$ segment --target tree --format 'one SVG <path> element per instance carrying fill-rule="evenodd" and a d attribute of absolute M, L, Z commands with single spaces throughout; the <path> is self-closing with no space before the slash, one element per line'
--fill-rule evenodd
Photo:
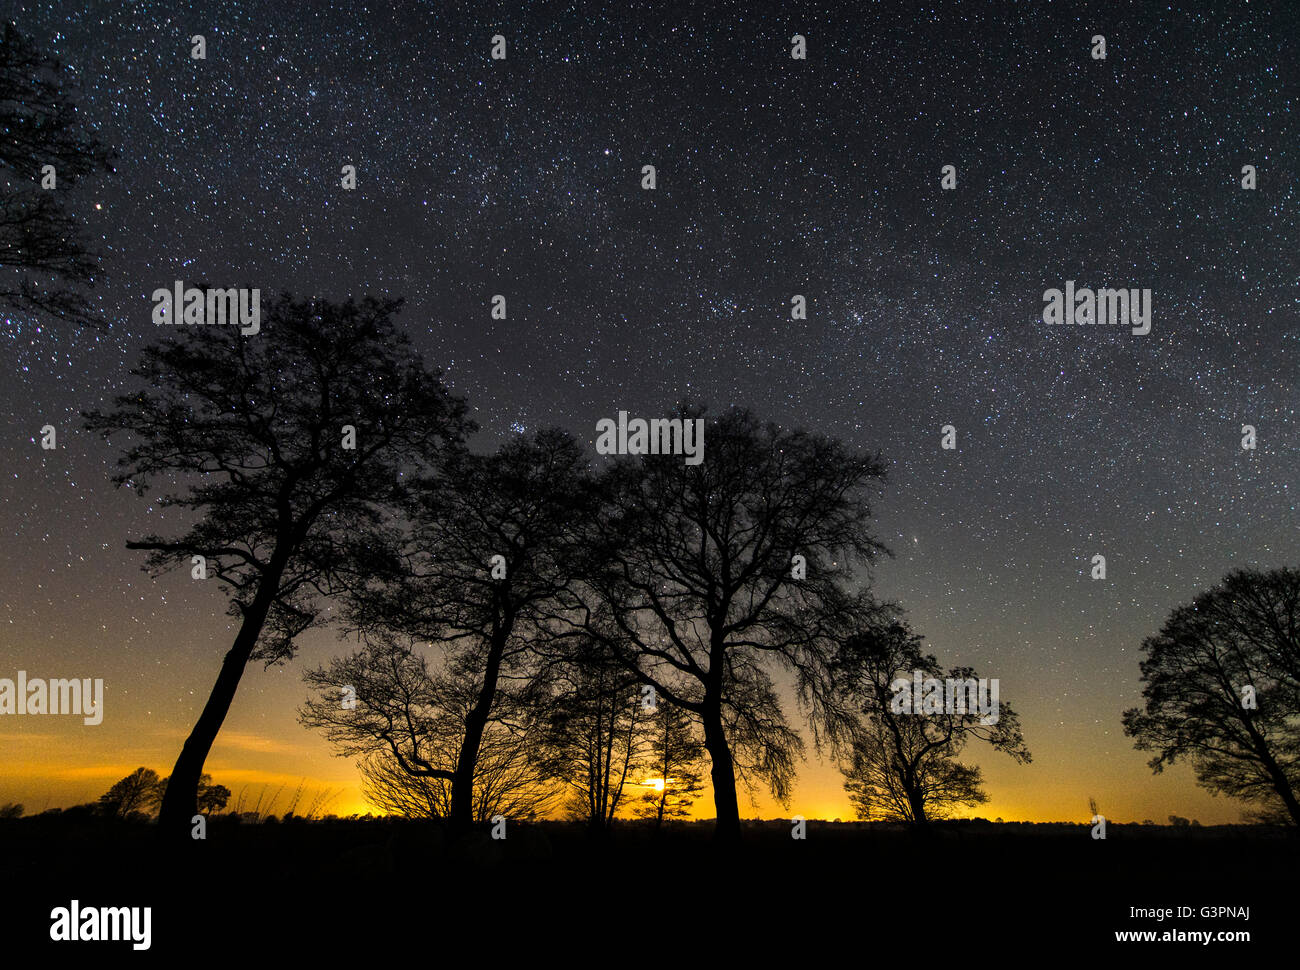
<path fill-rule="evenodd" d="M 980 769 L 956 760 L 970 740 L 983 740 L 1023 765 L 1031 760 L 1020 730 L 1018 715 L 998 697 L 994 708 L 992 691 L 984 697 L 985 710 L 970 689 L 979 690 L 979 681 L 971 667 L 955 667 L 945 672 L 934 656 L 921 653 L 922 638 L 912 633 L 900 619 L 855 632 L 846 642 L 836 664 L 837 693 L 860 711 L 857 720 L 839 743 L 846 790 L 861 819 L 899 819 L 920 826 L 951 813 L 954 808 L 987 803 Z M 914 696 L 918 681 L 928 688 L 919 711 Z"/>
<path fill-rule="evenodd" d="M 545 816 L 553 806 L 554 790 L 539 774 L 531 760 L 526 737 L 490 730 L 485 736 L 476 766 L 472 806 L 472 821 L 482 824 L 499 815 L 514 820 L 530 820 Z M 451 814 L 451 784 L 446 779 L 410 773 L 388 752 L 375 751 L 358 764 L 362 779 L 362 791 L 368 802 L 385 813 L 414 818 L 449 818 Z"/>
<path fill-rule="evenodd" d="M 90 132 L 69 95 L 65 68 L 56 60 L 45 55 L 12 24 L 5 24 L 0 40 L 0 173 L 5 185 L 0 197 L 0 265 L 6 274 L 0 281 L 0 305 L 23 313 L 47 313 L 89 326 L 104 326 L 76 287 L 92 285 L 100 265 L 88 250 L 81 227 L 69 209 L 66 190 L 97 171 L 112 172 L 111 155 Z M 43 187 L 53 175 L 54 188 Z"/>
<path fill-rule="evenodd" d="M 214 785 L 209 774 L 204 773 L 201 777 L 196 794 L 196 805 L 198 812 L 207 815 L 223 810 L 231 797 L 230 789 L 222 785 Z M 152 809 L 157 810 L 161 805 L 171 777 L 164 777 L 157 784 L 149 799 Z"/>
<path fill-rule="evenodd" d="M 643 731 L 647 717 L 635 679 L 600 641 L 582 639 L 571 645 L 571 652 L 556 677 L 559 686 L 549 703 L 550 713 L 537 745 L 548 775 L 564 782 L 572 792 L 567 806 L 572 817 L 585 820 L 590 830 L 601 835 L 609 830 L 619 810 L 628 780 L 640 770 L 644 743 Z"/>
<path fill-rule="evenodd" d="M 135 813 L 151 815 L 158 811 L 169 783 L 169 778 L 160 778 L 154 770 L 141 767 L 117 783 L 96 802 L 98 810 L 112 817 L 123 818 Z M 202 774 L 197 795 L 198 810 L 206 814 L 223 809 L 230 798 L 231 792 L 225 786 L 213 785 L 210 774 Z"/>
<path fill-rule="evenodd" d="M 444 779 L 407 772 L 393 756 L 377 750 L 365 756 L 357 763 L 362 779 L 362 793 L 368 803 L 384 814 L 408 818 L 444 819 L 449 813 L 449 783 Z"/>
<path fill-rule="evenodd" d="M 0 819 L 12 819 L 21 818 L 24 813 L 24 805 L 20 803 L 4 803 L 0 805 Z"/>
<path fill-rule="evenodd" d="M 432 762 L 385 742 L 400 767 L 412 774 L 450 782 L 450 818 L 463 828 L 473 819 L 473 786 L 488 725 L 504 727 L 523 718 L 541 695 L 536 645 L 546 634 L 578 569 L 580 524 L 592 516 L 596 501 L 581 449 L 567 432 L 545 428 L 531 436 L 516 436 L 491 455 L 460 453 L 449 460 L 445 477 L 419 482 L 407 507 L 412 532 L 398 572 L 373 577 L 350 595 L 349 622 L 362 631 L 382 637 L 403 636 L 434 644 L 445 653 L 447 678 L 442 700 L 460 690 L 454 706 L 459 727 L 457 749 Z M 358 720 L 353 723 L 373 740 L 373 725 L 385 726 L 383 716 L 377 722 Z"/>
<path fill-rule="evenodd" d="M 665 818 L 683 818 L 689 815 L 691 806 L 703 790 L 703 768 L 706 752 L 697 735 L 694 722 L 685 711 L 665 703 L 659 705 L 650 717 L 647 732 L 649 736 L 649 752 L 645 762 L 646 770 L 653 774 L 649 782 L 655 787 L 644 794 L 632 813 L 640 817 L 654 819 L 656 829 L 660 828 Z"/>
<path fill-rule="evenodd" d="M 197 807 L 199 812 L 205 815 L 223 811 L 228 803 L 232 793 L 227 786 L 211 784 L 211 777 L 204 773 L 200 779 L 200 784 L 196 795 Z"/>
<path fill-rule="evenodd" d="M 1141 673 L 1145 706 L 1124 711 L 1123 726 L 1138 750 L 1157 752 L 1148 764 L 1156 774 L 1182 758 L 1190 762 L 1202 787 L 1261 807 L 1261 817 L 1300 826 L 1300 677 L 1300 571 L 1283 567 L 1269 572 L 1247 569 L 1231 572 L 1221 583 L 1173 611 L 1157 635 L 1144 640 Z"/>
<path fill-rule="evenodd" d="M 1270 571 L 1248 568 L 1235 570 L 1227 574 L 1217 589 L 1217 595 L 1206 595 L 1198 601 L 1198 611 L 1230 632 L 1233 640 L 1258 652 L 1261 658 L 1260 665 L 1267 673 L 1268 677 L 1290 691 L 1300 694 L 1300 569 L 1282 567 Z"/>
<path fill-rule="evenodd" d="M 431 672 L 427 658 L 406 643 L 371 635 L 362 650 L 309 672 L 305 679 L 315 692 L 298 714 L 303 725 L 321 730 L 342 756 L 359 757 L 364 793 L 370 802 L 387 813 L 415 817 L 451 818 L 456 765 L 464 746 L 467 718 L 480 698 L 482 679 L 473 662 L 460 664 L 455 657 L 440 657 L 440 666 Z M 514 693 L 499 692 L 479 740 L 470 789 L 470 821 L 483 822 L 498 814 L 513 818 L 531 818 L 545 813 L 552 793 L 530 756 L 527 743 L 535 716 L 530 698 Z"/>
<path fill-rule="evenodd" d="M 700 464 L 687 464 L 681 455 L 656 454 L 615 460 L 602 478 L 609 505 L 597 522 L 585 627 L 606 641 L 641 683 L 653 686 L 662 698 L 699 718 L 710 759 L 718 838 L 730 841 L 740 837 L 737 780 L 751 789 L 761 780 L 778 800 L 786 801 L 802 748 L 802 738 L 789 727 L 768 671 L 780 668 L 792 674 L 801 703 L 808 705 L 815 726 L 826 705 L 824 672 L 837 634 L 859 609 L 859 598 L 847 591 L 851 565 L 869 562 L 884 549 L 870 534 L 867 489 L 882 480 L 885 468 L 877 457 L 853 454 L 837 441 L 807 432 L 763 425 L 747 410 L 733 409 L 706 421 L 707 456 Z M 703 409 L 683 408 L 678 420 L 705 420 Z"/>
<path fill-rule="evenodd" d="M 288 294 L 268 302 L 260 335 L 249 338 L 233 326 L 199 326 L 144 350 L 143 362 L 134 372 L 149 388 L 117 399 L 115 411 L 85 413 L 87 426 L 108 436 L 125 430 L 133 437 L 115 481 L 144 494 L 151 483 L 179 479 L 183 490 L 164 495 L 159 504 L 188 510 L 198 518 L 188 531 L 170 539 L 152 535 L 127 547 L 151 552 L 146 567 L 156 571 L 180 565 L 203 568 L 224 587 L 240 627 L 205 706 L 177 760 L 163 801 L 160 822 L 176 834 L 184 834 L 197 808 L 197 791 L 204 763 L 250 660 L 277 665 L 293 657 L 295 638 L 321 620 L 320 597 L 336 592 L 372 567 L 391 541 L 385 509 L 401 495 L 404 472 L 435 467 L 446 454 L 460 447 L 469 428 L 463 402 L 451 396 L 392 323 L 401 302 L 370 298 L 338 304 L 322 300 L 295 300 Z M 351 450 L 345 428 L 354 429 Z"/>
<path fill-rule="evenodd" d="M 97 804 L 100 811 L 112 818 L 126 818 L 133 813 L 147 811 L 156 800 L 156 794 L 159 788 L 159 777 L 154 770 L 143 767 L 139 767 L 133 772 L 113 785 L 108 792 L 100 797 Z"/>

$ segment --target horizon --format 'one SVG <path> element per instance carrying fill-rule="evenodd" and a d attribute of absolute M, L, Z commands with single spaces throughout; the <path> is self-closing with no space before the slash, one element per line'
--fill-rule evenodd
<path fill-rule="evenodd" d="M 489 883 L 551 857 L 571 875 L 622 857 L 598 841 L 636 809 L 713 825 L 721 861 L 740 844 L 740 823 L 855 822 L 864 805 L 913 825 L 904 839 L 849 836 L 781 859 L 787 873 L 834 873 L 836 842 L 866 866 L 877 848 L 920 886 L 946 860 L 919 837 L 932 821 L 1082 826 L 1042 840 L 998 832 L 976 847 L 1033 873 L 1038 857 L 1112 891 L 1089 929 L 1028 887 L 1011 892 L 1064 942 L 1113 931 L 1188 888 L 1220 893 L 1238 861 L 1271 873 L 1295 855 L 1271 846 L 1280 819 L 1300 828 L 1300 412 L 1300 139 L 1297 134 L 1300 4 L 848 3 L 605 5 L 236 1 L 15 0 L 0 32 L 0 186 L 0 468 L 0 840 L 55 833 L 23 857 L 49 899 L 87 899 L 91 884 L 159 906 L 158 939 L 204 924 L 199 879 L 212 852 L 323 897 L 370 875 L 410 880 L 445 862 Z M 437 837 L 369 846 L 362 835 L 263 836 L 206 820 L 239 811 L 384 818 L 395 804 L 436 821 Z M 1253 826 L 1236 861 L 1234 835 L 1180 857 L 1142 838 L 1107 852 L 1106 823 L 1167 828 Z M 540 804 L 548 821 L 587 818 L 591 837 L 497 845 L 469 822 L 525 817 Z M 148 849 L 137 825 L 29 825 L 33 817 L 95 803 L 111 822 L 141 806 L 177 852 Z M 167 875 L 80 878 L 82 837 L 106 873 L 140 850 Z M 14 939 L 48 933 L 44 913 L 25 911 Z M 687 860 L 697 843 L 684 834 L 663 855 Z M 473 896 L 443 886 L 452 916 Z M 1019 932 L 989 899 L 990 926 Z"/>

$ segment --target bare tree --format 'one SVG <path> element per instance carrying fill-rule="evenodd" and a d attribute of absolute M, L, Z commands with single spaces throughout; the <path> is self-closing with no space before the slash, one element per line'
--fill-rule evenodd
<path fill-rule="evenodd" d="M 865 820 L 892 820 L 924 825 L 933 819 L 945 818 L 957 807 L 969 807 L 985 803 L 989 800 L 982 788 L 982 774 L 978 766 L 969 765 L 932 753 L 929 758 L 918 758 L 915 753 L 929 742 L 917 722 L 904 721 L 897 739 L 880 730 L 875 722 L 870 723 L 853 743 L 850 757 L 842 769 L 846 790 L 859 818 Z"/>
<path fill-rule="evenodd" d="M 581 524 L 594 514 L 596 496 L 581 450 L 567 432 L 546 428 L 530 436 L 515 436 L 492 455 L 460 454 L 447 464 L 446 476 L 419 482 L 406 509 L 412 526 L 399 571 L 375 576 L 350 595 L 349 621 L 360 630 L 385 636 L 404 636 L 430 643 L 445 654 L 450 679 L 473 693 L 456 711 L 460 726 L 456 754 L 439 765 L 423 764 L 392 749 L 399 765 L 416 775 L 444 778 L 451 786 L 450 819 L 466 826 L 473 818 L 473 789 L 481 747 L 489 724 L 508 725 L 527 709 L 542 686 L 538 642 L 547 638 L 564 595 L 575 581 L 581 557 Z"/>
<path fill-rule="evenodd" d="M 1124 728 L 1139 750 L 1157 752 L 1148 764 L 1157 773 L 1183 758 L 1191 763 L 1201 786 L 1256 805 L 1259 818 L 1300 826 L 1300 679 L 1300 571 L 1283 567 L 1272 571 L 1240 570 L 1230 573 L 1220 584 L 1173 611 L 1158 634 L 1143 641 L 1141 670 L 1145 706 L 1124 711 Z"/>
<path fill-rule="evenodd" d="M 840 745 L 842 771 L 850 798 L 861 819 L 898 819 L 918 825 L 948 815 L 956 807 L 987 803 L 979 768 L 956 760 L 969 741 L 982 740 L 1022 764 L 1030 761 L 1015 711 L 999 697 L 996 710 L 980 710 L 969 689 L 978 690 L 979 680 L 969 666 L 944 670 L 934 656 L 921 653 L 921 640 L 899 620 L 858 631 L 846 641 L 836 664 L 837 693 L 858 710 L 858 717 Z M 939 686 L 942 702 L 917 708 L 915 702 L 900 703 L 919 680 Z"/>
<path fill-rule="evenodd" d="M 68 92 L 67 71 L 58 61 L 41 53 L 13 24 L 6 23 L 0 36 L 0 176 L 3 180 L 0 207 L 0 305 L 24 313 L 45 313 L 99 328 L 105 324 L 79 290 L 92 284 L 99 269 L 98 259 L 88 250 L 82 227 L 69 208 L 67 190 L 97 171 L 112 172 L 112 154 L 94 138 Z"/>
<path fill-rule="evenodd" d="M 409 818 L 446 818 L 449 807 L 449 785 L 444 779 L 410 773 L 390 754 L 377 750 L 365 756 L 357 763 L 362 779 L 362 793 L 367 801 L 385 814 Z"/>
<path fill-rule="evenodd" d="M 426 656 L 391 639 L 370 637 L 364 649 L 307 673 L 306 680 L 315 693 L 299 711 L 300 722 L 321 731 L 343 756 L 359 758 L 364 792 L 370 802 L 386 812 L 414 817 L 451 818 L 457 762 L 463 749 L 467 721 L 481 694 L 481 670 L 473 663 L 458 663 L 456 658 L 440 658 L 439 667 L 431 672 Z M 498 692 L 478 743 L 471 788 L 470 821 L 484 821 L 499 813 L 511 818 L 532 818 L 547 812 L 554 792 L 531 756 L 527 740 L 535 730 L 529 725 L 537 717 L 534 698 L 513 692 Z"/>
<path fill-rule="evenodd" d="M 703 789 L 704 764 L 706 753 L 693 720 L 687 712 L 665 703 L 659 705 L 650 717 L 647 729 L 649 750 L 645 760 L 645 770 L 653 776 L 648 781 L 654 788 L 644 793 L 632 812 L 639 817 L 654 819 L 656 829 L 661 828 L 663 820 L 688 817 L 692 805 Z"/>
<path fill-rule="evenodd" d="M 572 792 L 567 806 L 572 817 L 584 820 L 594 833 L 608 832 L 622 804 L 627 783 L 640 771 L 645 742 L 644 731 L 648 716 L 635 680 L 604 645 L 594 640 L 581 640 L 571 644 L 567 661 L 556 669 L 556 689 L 548 704 L 549 711 L 544 730 L 536 739 L 539 760 L 545 764 L 548 774 L 564 782 Z"/>
<path fill-rule="evenodd" d="M 159 820 L 175 833 L 185 833 L 196 808 L 202 768 L 250 660 L 281 664 L 293 656 L 295 637 L 320 622 L 322 597 L 373 567 L 376 551 L 389 548 L 384 507 L 398 496 L 402 471 L 429 467 L 460 445 L 468 428 L 463 401 L 452 397 L 392 324 L 401 301 L 297 301 L 287 295 L 266 306 L 261 333 L 250 338 L 231 326 L 197 326 L 148 349 L 134 373 L 145 381 L 144 390 L 117 398 L 115 411 L 86 413 L 87 426 L 108 436 L 121 431 L 132 435 L 116 482 L 144 494 L 151 483 L 181 484 L 182 491 L 165 493 L 159 504 L 196 513 L 194 525 L 175 538 L 150 536 L 127 547 L 150 551 L 147 568 L 202 567 L 224 587 L 240 626 L 205 706 L 174 767 Z M 345 425 L 355 432 L 350 450 Z"/>
<path fill-rule="evenodd" d="M 653 686 L 662 698 L 699 718 L 710 757 L 718 838 L 732 841 L 740 836 L 737 779 L 750 788 L 761 780 L 779 801 L 787 798 L 803 742 L 786 722 L 768 670 L 783 669 L 792 674 L 801 703 L 807 704 L 815 724 L 828 711 L 824 674 L 837 636 L 860 608 L 860 598 L 848 591 L 852 565 L 871 561 L 883 548 L 870 534 L 867 490 L 881 481 L 885 469 L 878 457 L 853 454 L 838 442 L 811 433 L 761 424 L 751 413 L 737 408 L 706 421 L 703 410 L 687 408 L 678 417 L 705 420 L 706 455 L 702 464 L 687 464 L 680 455 L 657 454 L 617 460 L 603 477 L 609 506 L 595 525 L 594 562 L 583 624 L 605 639 L 640 682 Z"/>
<path fill-rule="evenodd" d="M 476 767 L 472 809 L 474 822 L 484 823 L 499 815 L 515 820 L 529 820 L 546 816 L 553 807 L 556 792 L 536 770 L 524 735 L 492 731 L 485 736 Z M 376 751 L 361 761 L 362 790 L 367 800 L 385 813 L 417 818 L 449 818 L 451 809 L 451 784 L 444 778 L 410 773 L 388 752 Z"/>

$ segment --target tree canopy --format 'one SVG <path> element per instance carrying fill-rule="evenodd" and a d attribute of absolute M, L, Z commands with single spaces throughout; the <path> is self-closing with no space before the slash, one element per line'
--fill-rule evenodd
<path fill-rule="evenodd" d="M 127 547 L 148 551 L 147 568 L 192 567 L 191 576 L 211 575 L 224 587 L 240 627 L 204 709 L 176 763 L 162 810 L 162 822 L 182 832 L 196 810 L 196 793 L 205 760 L 250 660 L 281 664 L 294 654 L 296 637 L 321 622 L 324 596 L 339 592 L 374 570 L 389 568 L 382 558 L 392 545 L 392 511 L 405 493 L 405 477 L 426 475 L 459 448 L 470 429 L 463 401 L 451 395 L 393 324 L 400 301 L 373 299 L 336 303 L 287 295 L 267 301 L 260 335 L 246 336 L 231 326 L 194 327 L 146 348 L 136 374 L 144 389 L 120 396 L 111 412 L 87 411 L 86 426 L 107 436 L 126 432 L 130 437 L 116 482 L 143 495 L 156 484 L 166 489 L 158 504 L 185 511 L 190 525 L 176 536 L 146 536 Z"/>
<path fill-rule="evenodd" d="M 1254 804 L 1261 818 L 1300 824 L 1300 685 L 1300 571 L 1285 567 L 1269 571 L 1242 568 L 1227 575 L 1219 584 L 1173 611 L 1157 634 L 1143 641 L 1141 670 L 1144 706 L 1123 712 L 1124 729 L 1139 750 L 1156 752 L 1148 764 L 1156 774 L 1182 759 L 1191 764 L 1202 787 Z"/>

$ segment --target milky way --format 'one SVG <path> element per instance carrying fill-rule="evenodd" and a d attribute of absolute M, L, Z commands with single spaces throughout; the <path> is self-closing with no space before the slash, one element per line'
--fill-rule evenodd
<path fill-rule="evenodd" d="M 1000 677 L 1037 759 L 1026 769 L 984 758 L 993 816 L 1080 816 L 1094 792 L 1120 817 L 1173 811 L 1229 821 L 1236 809 L 1195 790 L 1185 769 L 1154 779 L 1119 727 L 1119 711 L 1138 702 L 1138 647 L 1171 610 L 1239 564 L 1296 565 L 1300 274 L 1295 116 L 1300 12 L 1139 6 L 830 5 L 640 4 L 614 14 L 595 6 L 266 2 L 8 4 L 6 15 L 73 68 L 83 109 L 118 156 L 115 174 L 78 186 L 73 208 L 104 258 L 96 299 L 112 330 L 78 333 L 55 321 L 4 317 L 0 520 L 4 655 L 95 670 L 139 743 L 118 759 L 166 770 L 208 690 L 231 630 L 220 597 L 177 578 L 148 579 L 124 540 L 153 526 L 148 504 L 111 488 L 116 452 L 79 429 L 78 410 L 105 405 L 126 387 L 140 347 L 156 338 L 148 294 L 178 279 L 333 297 L 374 293 L 405 297 L 404 326 L 474 408 L 486 444 L 513 430 L 561 423 L 589 442 L 600 417 L 664 412 L 681 398 L 748 407 L 781 424 L 808 426 L 885 455 L 891 474 L 877 502 L 881 536 L 896 554 L 876 569 L 877 588 L 906 607 L 941 659 Z M 301 665 L 246 678 L 230 729 L 296 747 L 266 772 L 348 779 L 291 715 L 302 694 Z M 1044 325 L 1043 292 L 1066 283 L 1151 289 L 1152 330 Z M 810 765 L 798 794 L 816 811 L 848 810 L 833 771 Z M 59 451 L 39 449 L 42 425 L 60 428 Z M 304 652 L 313 660 L 339 648 L 325 633 Z M 56 757 L 78 736 L 70 729 L 39 750 Z M 1241 449 L 1242 424 L 1258 428 L 1258 449 Z M 1107 556 L 1107 580 L 1089 578 L 1093 555 Z M 793 295 L 807 296 L 807 320 L 790 319 Z M 507 319 L 490 318 L 492 295 L 507 296 Z M 957 428 L 957 450 L 939 448 L 943 425 Z M 207 59 L 190 58 L 191 35 L 205 35 Z M 807 59 L 791 58 L 793 34 L 806 36 Z M 357 189 L 339 185 L 346 164 L 357 166 Z M 956 189 L 941 189 L 942 166 L 956 167 Z M 1256 167 L 1258 188 L 1242 189 L 1243 165 Z M 495 34 L 507 39 L 505 60 L 489 57 Z M 642 166 L 656 167 L 656 189 L 642 189 Z M 1106 36 L 1106 59 L 1090 56 L 1095 34 Z"/>

